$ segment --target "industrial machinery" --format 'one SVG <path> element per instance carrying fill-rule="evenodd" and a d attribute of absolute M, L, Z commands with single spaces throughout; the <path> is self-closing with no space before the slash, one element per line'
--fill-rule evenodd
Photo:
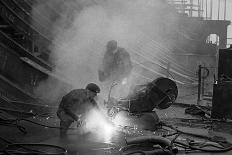
<path fill-rule="evenodd" d="M 232 48 L 228 48 L 226 49 L 220 49 L 219 51 L 218 70 L 218 79 L 215 83 L 213 89 L 213 96 L 212 109 L 211 116 L 212 118 L 223 119 L 231 119 L 232 117 L 232 106 L 231 102 L 232 98 L 232 56 Z"/>
<path fill-rule="evenodd" d="M 178 94 L 177 84 L 172 80 L 168 78 L 160 77 L 144 85 L 140 85 L 136 86 L 126 98 L 118 100 L 109 97 L 107 105 L 108 111 L 108 115 L 117 123 L 121 123 L 118 125 L 126 126 L 130 126 L 144 129 L 148 129 L 152 130 L 156 128 L 156 126 L 159 121 L 159 119 L 154 109 L 165 109 L 171 106 L 176 99 Z"/>

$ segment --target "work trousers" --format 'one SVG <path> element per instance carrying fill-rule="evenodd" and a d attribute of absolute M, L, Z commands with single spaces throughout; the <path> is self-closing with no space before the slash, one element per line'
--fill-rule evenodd
<path fill-rule="evenodd" d="M 60 109 L 57 113 L 58 118 L 59 116 L 60 122 L 60 136 L 63 137 L 67 136 L 67 132 L 69 128 L 74 121 L 74 119 L 63 111 L 61 110 Z"/>

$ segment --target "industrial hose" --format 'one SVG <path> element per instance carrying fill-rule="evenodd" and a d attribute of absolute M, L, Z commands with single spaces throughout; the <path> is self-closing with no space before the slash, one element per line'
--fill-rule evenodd
<path fill-rule="evenodd" d="M 178 144 L 191 149 L 193 150 L 197 150 L 205 152 L 214 153 L 220 153 L 227 152 L 232 150 L 232 146 L 226 148 L 220 149 L 208 149 L 197 147 L 192 146 L 188 144 L 181 142 L 175 141 L 174 143 Z"/>
<path fill-rule="evenodd" d="M 60 129 L 60 127 L 56 126 L 52 126 L 41 124 L 42 123 L 37 123 L 37 122 L 22 118 L 21 119 L 17 119 L 11 120 L 0 119 L 0 126 L 1 124 L 3 125 L 12 126 L 16 126 L 21 132 L 25 134 L 27 133 L 26 128 L 18 124 L 20 121 L 30 122 L 30 123 L 40 126 L 47 128 L 58 129 Z M 71 130 L 76 130 L 76 128 L 68 128 Z"/>
<path fill-rule="evenodd" d="M 13 155 L 23 155 L 27 154 L 32 155 L 65 155 L 67 154 L 67 150 L 65 148 L 55 145 L 46 144 L 34 143 L 13 143 L 1 137 L 0 138 L 1 140 L 8 144 L 3 150 L 2 152 L 6 154 Z M 48 151 L 45 151 L 46 150 Z"/>
<path fill-rule="evenodd" d="M 134 144 L 145 143 L 149 143 L 158 144 L 163 147 L 168 146 L 170 146 L 171 142 L 171 141 L 163 137 L 159 136 L 151 135 L 153 136 L 148 135 L 150 136 L 142 136 L 130 138 L 129 137 L 126 141 L 128 145 Z"/>
<path fill-rule="evenodd" d="M 185 147 L 186 148 L 188 148 L 193 150 L 197 150 L 205 152 L 216 153 L 220 153 L 227 152 L 232 150 L 232 146 L 230 143 L 230 146 L 226 148 L 219 148 L 215 146 L 212 146 L 218 149 L 204 149 L 206 148 L 196 147 L 182 142 L 174 141 L 173 142 L 174 144 L 178 144 Z M 209 140 L 214 142 L 215 140 L 211 137 L 210 137 L 203 135 L 191 133 L 185 132 L 175 128 L 173 126 L 165 124 L 166 123 L 162 123 L 162 126 L 165 126 L 170 128 L 181 134 L 183 134 L 197 137 Z M 229 144 L 228 141 L 227 143 Z"/>
<path fill-rule="evenodd" d="M 150 135 L 149 136 L 143 135 L 145 136 L 134 137 L 126 139 L 127 146 L 122 147 L 119 151 L 121 154 L 126 155 L 134 154 L 136 153 L 140 153 L 144 155 L 171 155 L 176 154 L 178 150 L 175 149 L 173 154 L 173 150 L 171 146 L 172 144 L 172 142 L 170 140 L 160 136 Z M 157 147 L 154 147 L 155 146 Z"/>
<path fill-rule="evenodd" d="M 134 145 L 129 145 L 122 147 L 119 151 L 120 154 L 123 155 L 131 155 L 141 153 L 139 154 L 146 155 L 173 155 L 170 151 L 170 150 L 163 148 L 151 148 L 153 147 L 148 148 L 147 146 L 144 146 L 140 144 L 132 144 Z M 144 150 L 147 149 L 149 150 Z"/>

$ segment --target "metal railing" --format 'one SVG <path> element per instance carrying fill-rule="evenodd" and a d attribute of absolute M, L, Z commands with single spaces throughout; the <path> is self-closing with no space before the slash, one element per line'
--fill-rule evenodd
<path fill-rule="evenodd" d="M 209 99 L 210 98 L 212 97 L 213 89 L 213 84 L 214 84 L 216 79 L 215 75 L 216 67 L 211 67 L 199 65 L 198 68 L 198 91 L 197 104 L 200 104 L 201 101 L 205 99 L 204 98 L 206 95 Z"/>
<path fill-rule="evenodd" d="M 171 5 L 172 5 L 176 8 L 178 12 L 189 16 L 190 17 L 200 17 L 206 20 L 226 20 L 227 4 L 227 0 L 168 0 L 167 2 Z"/>

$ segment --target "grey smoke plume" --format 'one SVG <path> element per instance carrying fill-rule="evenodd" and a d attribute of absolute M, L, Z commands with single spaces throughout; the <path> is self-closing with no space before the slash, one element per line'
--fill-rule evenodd
<path fill-rule="evenodd" d="M 133 60 L 147 67 L 146 61 L 152 61 L 155 57 L 159 57 L 160 47 L 154 40 L 159 41 L 166 36 L 168 31 L 174 31 L 178 21 L 171 7 L 163 0 L 78 0 L 57 0 L 55 1 L 38 1 L 33 10 L 34 20 L 40 22 L 33 22 L 35 26 L 40 27 L 38 24 L 45 25 L 46 29 L 45 34 L 52 40 L 53 44 L 48 45 L 51 51 L 50 60 L 56 67 L 55 72 L 63 75 L 68 82 L 72 85 L 72 88 L 83 88 L 88 82 L 94 82 L 103 87 L 103 95 L 107 97 L 108 88 L 98 81 L 98 77 L 97 72 L 98 68 L 101 63 L 107 41 L 114 39 L 118 41 L 119 46 L 124 47 L 130 53 Z M 41 97 L 50 98 L 51 101 L 61 97 L 63 89 L 60 85 L 53 85 L 53 89 L 46 81 L 34 91 Z M 133 83 L 133 80 L 138 80 L 139 79 L 134 75 L 129 78 L 129 83 Z M 154 79 L 154 74 L 148 78 Z M 141 53 L 140 57 L 135 53 Z M 153 65 L 153 69 L 158 68 Z M 170 45 L 172 43 L 164 43 Z M 141 71 L 141 65 L 140 69 L 136 69 Z M 135 66 L 139 66 L 137 63 Z"/>

